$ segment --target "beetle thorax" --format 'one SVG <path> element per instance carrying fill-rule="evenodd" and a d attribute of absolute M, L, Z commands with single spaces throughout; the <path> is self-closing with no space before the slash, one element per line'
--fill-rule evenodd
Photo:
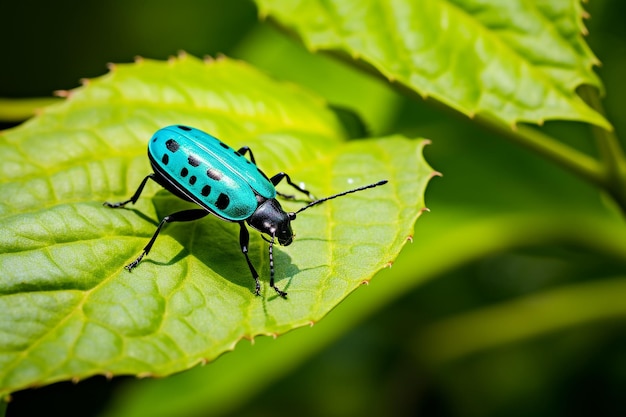
<path fill-rule="evenodd" d="M 292 243 L 293 239 L 293 233 L 290 222 L 295 219 L 295 214 L 285 212 L 278 201 L 274 197 L 261 202 L 254 213 L 247 219 L 247 223 L 256 230 L 269 235 L 275 237 L 280 245 L 286 246 Z"/>

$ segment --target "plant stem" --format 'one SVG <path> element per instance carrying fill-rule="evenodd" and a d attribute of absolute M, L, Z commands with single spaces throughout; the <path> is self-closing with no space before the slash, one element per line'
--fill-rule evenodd
<path fill-rule="evenodd" d="M 602 188 L 606 188 L 607 180 L 605 171 L 600 163 L 593 158 L 571 147 L 560 142 L 552 137 L 529 126 L 523 125 L 518 125 L 515 129 L 501 122 L 478 114 L 475 118 L 476 121 L 502 136 L 536 152 L 566 169 L 572 173 L 593 184 Z"/>
<path fill-rule="evenodd" d="M 38 110 L 60 101 L 62 99 L 50 97 L 48 98 L 34 98 L 18 99 L 0 98 L 0 121 L 7 122 L 20 122 L 33 116 L 36 112 Z"/>
<path fill-rule="evenodd" d="M 622 147 L 618 138 L 614 131 L 609 131 L 597 126 L 592 126 L 592 130 L 599 152 L 603 164 L 604 174 L 606 181 L 605 188 L 614 199 L 621 207 L 622 211 L 626 213 L 626 161 Z M 604 115 L 605 113 L 599 96 L 597 90 L 588 86 L 583 86 L 580 90 L 582 96 L 592 108 Z"/>

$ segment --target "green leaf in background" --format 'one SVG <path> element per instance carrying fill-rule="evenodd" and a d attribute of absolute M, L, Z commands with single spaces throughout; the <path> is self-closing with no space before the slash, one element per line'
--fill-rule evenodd
<path fill-rule="evenodd" d="M 270 17 L 300 37 L 309 50 L 332 51 L 372 66 L 379 73 L 424 97 L 431 97 L 471 117 L 480 114 L 498 119 L 510 125 L 519 122 L 541 123 L 555 119 L 584 121 L 611 129 L 605 118 L 585 104 L 574 89 L 585 83 L 602 89 L 601 83 L 592 68 L 600 63 L 582 38 L 586 30 L 582 22 L 585 13 L 578 0 L 484 2 L 475 0 L 400 0 L 380 2 L 375 0 L 299 0 L 257 0 L 261 15 Z"/>
<path fill-rule="evenodd" d="M 114 66 L 111 73 L 67 94 L 69 98 L 21 126 L 0 135 L 0 270 L 3 274 L 0 287 L 0 395 L 34 385 L 98 374 L 166 375 L 216 358 L 243 338 L 278 334 L 319 320 L 359 285 L 396 258 L 424 207 L 423 193 L 433 171 L 422 158 L 423 141 L 398 136 L 348 142 L 342 126 L 320 98 L 295 86 L 275 82 L 249 66 L 229 59 L 202 61 L 185 55 L 167 62 L 141 60 L 134 64 Z M 263 277 L 262 298 L 253 295 L 253 283 L 238 244 L 238 226 L 212 217 L 197 222 L 168 225 L 147 258 L 131 274 L 122 268 L 141 251 L 161 218 L 189 204 L 150 184 L 135 207 L 114 210 L 103 207 L 101 202 L 127 199 L 150 169 L 146 153 L 146 141 L 157 128 L 174 123 L 186 124 L 208 131 L 235 147 L 249 144 L 260 167 L 269 174 L 284 170 L 319 196 L 388 178 L 388 185 L 329 202 L 299 215 L 295 223 L 296 243 L 275 251 L 278 285 L 289 292 L 288 300 L 277 298 L 267 284 L 268 268 L 267 245 L 253 232 L 250 255 Z M 303 203 L 285 202 L 286 209 L 294 210 Z"/>

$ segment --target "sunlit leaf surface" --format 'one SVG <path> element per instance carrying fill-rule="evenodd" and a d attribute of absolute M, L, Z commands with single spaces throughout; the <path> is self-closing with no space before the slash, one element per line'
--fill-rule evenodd
<path fill-rule="evenodd" d="M 0 394 L 64 379 L 78 379 L 96 374 L 166 375 L 215 358 L 243 339 L 263 334 L 276 335 L 319 320 L 348 294 L 394 260 L 412 232 L 415 219 L 424 207 L 423 192 L 434 171 L 422 159 L 423 140 L 411 140 L 398 136 L 346 142 L 343 127 L 321 99 L 297 87 L 276 82 L 243 63 L 225 59 L 204 62 L 186 55 L 166 62 L 145 61 L 113 67 L 110 73 L 68 93 L 68 99 L 15 129 L 0 134 L 0 310 Z M 103 201 L 126 200 L 150 171 L 146 150 L 147 139 L 160 127 L 182 123 L 210 132 L 234 147 L 251 146 L 258 164 L 269 176 L 283 170 L 320 197 L 387 178 L 387 185 L 334 200 L 299 214 L 293 225 L 297 238 L 291 246 L 274 248 L 277 284 L 289 293 L 287 301 L 278 297 L 269 286 L 268 245 L 252 230 L 250 256 L 262 277 L 262 296 L 254 296 L 254 284 L 239 248 L 239 226 L 210 216 L 196 222 L 167 225 L 149 255 L 131 274 L 122 268 L 138 255 L 163 216 L 192 206 L 150 182 L 136 205 L 116 210 L 101 206 Z M 287 201 L 282 206 L 292 211 L 306 203 Z"/>
<path fill-rule="evenodd" d="M 575 92 L 576 87 L 587 84 L 603 88 L 592 67 L 599 63 L 583 39 L 586 30 L 582 22 L 584 13 L 579 0 L 524 1 L 520 0 L 493 2 L 478 0 L 400 0 L 388 1 L 366 0 L 257 0 L 262 16 L 269 16 L 298 35 L 309 49 L 331 51 L 371 66 L 385 77 L 406 87 L 424 97 L 431 97 L 467 115 L 485 114 L 510 124 L 521 122 L 541 123 L 552 119 L 579 120 L 607 127 L 611 126 L 604 118 L 585 104 Z"/>

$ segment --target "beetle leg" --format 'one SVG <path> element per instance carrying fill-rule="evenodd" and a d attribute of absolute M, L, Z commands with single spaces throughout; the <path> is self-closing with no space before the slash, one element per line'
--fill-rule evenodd
<path fill-rule="evenodd" d="M 316 198 L 307 190 L 299 186 L 292 182 L 288 174 L 281 172 L 272 177 L 270 180 L 275 187 L 285 177 L 288 184 L 300 192 L 306 195 L 312 202 Z M 251 162 L 256 165 L 255 159 L 251 149 L 247 146 L 242 146 L 237 152 L 243 156 L 249 153 Z M 281 196 L 283 198 L 293 200 L 297 197 L 293 196 L 295 195 L 285 194 L 277 191 L 277 195 Z"/>
<path fill-rule="evenodd" d="M 114 203 L 104 202 L 103 205 L 107 207 L 113 208 L 117 208 L 122 207 L 129 203 L 135 204 L 142 192 L 148 180 L 148 179 L 152 179 L 156 181 L 154 173 L 151 173 L 144 178 L 140 184 L 138 188 L 134 194 L 131 198 L 125 201 Z"/>
<path fill-rule="evenodd" d="M 274 186 L 278 185 L 284 178 L 289 185 L 298 191 L 306 195 L 311 201 L 315 201 L 315 197 L 307 190 L 303 188 L 292 182 L 291 178 L 284 172 L 280 172 L 272 177 L 270 180 Z M 277 192 L 277 194 L 284 198 L 291 199 L 295 199 L 295 196 L 291 195 L 287 195 L 282 193 Z"/>
<path fill-rule="evenodd" d="M 270 286 L 277 292 L 279 296 L 286 299 L 287 294 L 288 293 L 281 290 L 277 287 L 276 286 L 274 280 L 274 267 L 273 252 L 274 236 L 272 236 L 272 238 L 269 242 L 269 252 L 270 274 Z"/>
<path fill-rule="evenodd" d="M 167 223 L 179 222 L 183 222 L 197 220 L 209 214 L 209 212 L 203 209 L 191 209 L 174 213 L 167 216 L 162 219 L 152 237 L 148 243 L 144 248 L 140 256 L 124 268 L 130 271 L 138 265 L 144 256 L 146 256 L 150 251 L 163 226 Z"/>
<path fill-rule="evenodd" d="M 249 153 L 251 162 L 256 165 L 256 163 L 255 159 L 251 150 L 248 146 L 242 146 L 237 152 L 243 156 L 245 156 L 246 153 Z"/>
<path fill-rule="evenodd" d="M 277 191 L 276 190 L 276 194 L 282 198 L 288 200 L 295 200 L 296 198 L 296 196 L 292 194 L 287 194 Z"/>
<path fill-rule="evenodd" d="M 239 222 L 240 226 L 240 244 L 241 250 L 244 255 L 253 278 L 255 281 L 255 295 L 260 296 L 260 287 L 259 276 L 257 272 L 251 262 L 248 255 L 249 233 L 246 227 L 244 221 Z"/>

